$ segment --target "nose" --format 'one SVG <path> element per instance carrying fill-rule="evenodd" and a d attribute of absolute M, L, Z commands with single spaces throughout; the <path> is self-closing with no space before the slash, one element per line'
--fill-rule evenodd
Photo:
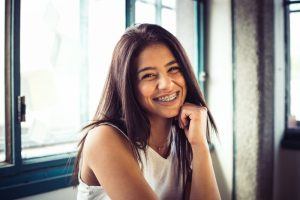
<path fill-rule="evenodd" d="M 160 75 L 159 78 L 158 85 L 158 89 L 161 90 L 171 90 L 173 86 L 174 82 L 173 84 L 172 78 L 167 75 Z"/>

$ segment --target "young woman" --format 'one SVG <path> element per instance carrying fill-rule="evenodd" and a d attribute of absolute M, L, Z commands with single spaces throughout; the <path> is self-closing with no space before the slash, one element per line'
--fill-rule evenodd
<path fill-rule="evenodd" d="M 158 25 L 146 24 L 139 24 L 128 29 L 117 44 L 114 51 L 109 73 L 103 95 L 92 123 L 85 127 L 86 133 L 81 141 L 74 173 L 79 182 L 77 199 L 188 199 L 220 199 L 207 141 L 211 130 L 216 131 L 216 126 L 203 98 L 185 51 L 177 39 L 170 33 Z"/>

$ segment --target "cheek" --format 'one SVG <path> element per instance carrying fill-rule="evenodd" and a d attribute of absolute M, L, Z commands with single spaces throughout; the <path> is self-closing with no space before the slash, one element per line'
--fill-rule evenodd
<path fill-rule="evenodd" d="M 182 86 L 183 94 L 184 100 L 186 97 L 187 91 L 186 82 L 183 76 L 180 82 L 181 87 Z"/>
<path fill-rule="evenodd" d="M 139 84 L 137 90 L 138 88 L 139 99 L 144 101 L 144 97 L 145 98 L 151 97 L 154 91 L 152 84 L 149 84 L 141 83 Z"/>
<path fill-rule="evenodd" d="M 178 84 L 182 87 L 183 90 L 186 90 L 186 82 L 183 76 L 181 74 L 177 79 Z"/>

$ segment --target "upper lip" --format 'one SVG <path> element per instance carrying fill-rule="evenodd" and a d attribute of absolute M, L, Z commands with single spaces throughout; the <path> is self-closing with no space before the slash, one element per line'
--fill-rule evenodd
<path fill-rule="evenodd" d="M 178 95 L 179 91 L 175 91 L 175 92 L 173 92 L 165 94 L 159 95 L 161 96 L 154 97 L 154 99 L 157 99 L 163 97 L 169 96 L 174 94 L 175 93 Z"/>

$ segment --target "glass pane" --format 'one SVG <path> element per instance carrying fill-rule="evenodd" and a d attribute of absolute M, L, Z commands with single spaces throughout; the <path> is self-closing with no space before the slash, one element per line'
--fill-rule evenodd
<path fill-rule="evenodd" d="M 155 16 L 155 6 L 151 4 L 144 3 L 139 1 L 136 1 L 135 6 L 135 23 L 155 23 L 156 19 Z"/>
<path fill-rule="evenodd" d="M 299 27 L 300 19 L 300 12 L 290 13 L 290 65 L 291 69 L 290 74 L 290 106 L 290 117 L 291 121 L 290 126 L 295 126 L 295 121 L 300 121 L 300 89 L 300 36 L 300 25 Z"/>
<path fill-rule="evenodd" d="M 172 33 L 172 34 L 176 35 L 176 14 L 175 10 L 174 10 L 163 8 L 162 11 L 162 26 Z"/>
<path fill-rule="evenodd" d="M 165 6 L 172 8 L 175 8 L 176 2 L 176 0 L 162 0 L 162 5 Z"/>
<path fill-rule="evenodd" d="M 298 4 L 291 4 L 289 7 L 291 12 L 292 11 L 300 11 L 300 3 Z"/>
<path fill-rule="evenodd" d="M 138 1 L 146 3 L 153 4 L 153 5 L 157 3 L 155 2 L 158 0 L 135 0 Z"/>
<path fill-rule="evenodd" d="M 1 69 L 0 76 L 0 162 L 4 161 L 5 159 L 5 126 L 4 128 L 5 122 L 5 115 L 4 106 L 5 105 L 4 98 L 5 96 L 4 89 L 4 44 L 5 46 L 4 41 L 5 40 L 4 36 L 5 16 L 4 17 L 5 11 L 5 1 L 1 1 L 0 6 L 0 71 Z"/>
<path fill-rule="evenodd" d="M 113 47 L 125 29 L 125 4 L 117 0 L 92 0 L 88 1 L 74 0 L 28 0 L 22 1 L 21 24 L 21 95 L 26 96 L 26 122 L 22 123 L 22 158 L 29 158 L 71 152 L 75 150 L 78 139 L 80 129 L 95 113 L 109 66 Z"/>

